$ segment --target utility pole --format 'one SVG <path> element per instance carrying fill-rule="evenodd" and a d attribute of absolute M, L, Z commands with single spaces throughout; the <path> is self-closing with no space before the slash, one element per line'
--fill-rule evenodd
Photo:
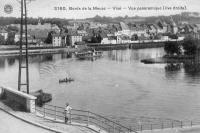
<path fill-rule="evenodd" d="M 22 0 L 20 1 L 21 7 L 21 16 L 20 33 L 20 41 L 19 58 L 19 65 L 18 82 L 18 91 L 21 91 L 22 90 L 22 86 L 26 87 L 26 93 L 29 94 L 29 69 L 28 62 L 29 64 L 28 57 L 28 46 L 27 29 L 27 2 L 26 0 Z M 25 81 L 22 81 L 22 77 L 24 71 L 25 73 Z M 22 62 L 23 59 L 23 55 L 25 55 L 25 63 Z M 25 26 L 25 31 L 24 29 Z M 23 39 L 24 38 L 26 39 Z"/>

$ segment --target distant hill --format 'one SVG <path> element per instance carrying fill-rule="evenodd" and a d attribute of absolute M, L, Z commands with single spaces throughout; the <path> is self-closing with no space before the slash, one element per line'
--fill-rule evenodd
<path fill-rule="evenodd" d="M 167 16 L 160 16 L 142 17 L 138 16 L 130 17 L 126 16 L 122 17 L 121 16 L 112 18 L 113 17 L 107 17 L 103 16 L 103 17 L 96 15 L 96 16 L 92 18 L 88 18 L 79 20 L 79 22 L 92 22 L 107 23 L 117 23 L 119 24 L 120 22 L 131 23 L 154 23 L 159 19 L 166 21 L 167 21 L 172 17 L 175 22 L 184 21 L 186 21 L 193 24 L 199 23 L 200 25 L 200 18 L 199 13 L 193 12 L 183 12 L 183 13 L 175 15 Z M 56 24 L 60 27 L 62 27 L 64 25 L 70 24 L 68 23 L 75 21 L 76 23 L 76 20 L 63 19 L 59 18 L 28 18 L 28 24 L 36 24 L 38 23 L 38 19 L 40 19 L 41 23 L 47 23 Z M 20 22 L 20 18 L 10 17 L 0 17 L 0 25 L 2 26 L 12 24 L 19 24 Z"/>

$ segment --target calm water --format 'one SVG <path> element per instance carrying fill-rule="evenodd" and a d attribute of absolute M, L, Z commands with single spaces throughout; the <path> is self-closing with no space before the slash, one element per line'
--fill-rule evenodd
<path fill-rule="evenodd" d="M 63 54 L 36 56 L 30 57 L 30 86 L 31 91 L 35 91 L 39 89 L 42 89 L 53 94 L 53 101 L 50 103 L 59 106 L 64 106 L 65 102 L 69 102 L 73 108 L 88 110 L 107 116 L 110 116 L 121 119 L 136 118 L 141 116 L 153 118 L 164 118 L 184 120 L 187 119 L 192 120 L 200 118 L 200 72 L 192 66 L 186 67 L 184 65 L 180 65 L 177 70 L 169 71 L 172 69 L 165 69 L 170 67 L 163 64 L 151 65 L 153 64 L 148 65 L 140 63 L 140 59 L 155 57 L 159 57 L 164 55 L 164 50 L 160 48 L 158 49 L 129 50 L 105 51 L 103 57 L 99 59 L 91 61 L 92 60 L 77 60 L 73 55 Z M 2 57 L 0 60 L 0 84 L 2 84 L 17 88 L 18 63 L 18 59 L 14 57 Z M 67 75 L 75 79 L 75 82 L 59 84 L 58 80 L 67 76 Z"/>

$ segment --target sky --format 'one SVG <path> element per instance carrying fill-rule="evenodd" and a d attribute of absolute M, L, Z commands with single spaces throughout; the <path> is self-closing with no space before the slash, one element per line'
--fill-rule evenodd
<path fill-rule="evenodd" d="M 137 15 L 140 16 L 149 16 L 168 15 L 177 14 L 183 12 L 199 12 L 200 6 L 200 0 L 35 0 L 28 4 L 28 17 L 37 17 L 52 18 L 56 17 L 57 18 L 78 19 L 82 19 L 96 16 L 96 15 L 113 17 L 120 16 L 126 16 L 124 15 L 133 16 Z M 19 0 L 0 0 L 0 16 L 9 17 L 20 17 L 20 5 L 18 1 L 21 1 Z M 9 14 L 4 13 L 4 7 L 7 3 L 13 6 L 13 13 Z M 56 10 L 54 9 L 58 7 L 64 7 L 67 9 L 65 10 Z M 93 10 L 93 7 L 103 8 L 105 10 Z M 80 9 L 78 10 L 69 10 L 69 7 L 78 8 Z M 121 10 L 116 10 L 112 9 L 115 7 L 121 7 Z M 148 10 L 144 10 L 144 6 L 145 8 L 150 7 Z M 132 7 L 133 10 L 130 10 L 129 7 Z M 180 7 L 178 8 L 173 8 L 175 7 Z M 85 10 L 82 9 L 84 8 Z"/>

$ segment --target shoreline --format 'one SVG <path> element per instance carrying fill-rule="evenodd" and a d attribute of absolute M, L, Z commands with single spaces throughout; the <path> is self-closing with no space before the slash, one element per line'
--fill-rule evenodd
<path fill-rule="evenodd" d="M 28 54 L 31 55 L 36 55 L 51 54 L 66 53 L 72 53 L 80 51 L 80 49 L 70 48 L 42 48 L 42 49 L 38 47 L 36 49 L 32 49 L 34 48 L 28 50 Z M 0 52 L 0 56 L 19 56 L 19 49 L 8 49 L 4 50 L 1 50 Z M 25 50 L 23 50 L 22 53 L 22 55 L 25 55 Z"/>
<path fill-rule="evenodd" d="M 88 47 L 94 48 L 98 50 L 111 50 L 126 49 L 138 49 L 153 48 L 157 48 L 164 47 L 165 43 L 164 45 L 164 42 L 145 42 L 141 43 L 132 43 L 116 44 L 103 44 L 97 43 L 87 44 Z"/>
<path fill-rule="evenodd" d="M 88 44 L 86 45 L 90 48 L 93 48 L 97 50 L 116 50 L 133 49 L 138 49 L 153 48 L 157 48 L 164 47 L 164 43 L 162 42 L 158 42 L 156 43 L 147 43 L 129 44 L 130 43 L 124 44 L 98 44 L 100 43 L 92 44 Z M 33 47 L 29 47 L 28 51 L 30 56 L 31 55 L 36 55 L 51 54 L 68 53 L 80 52 L 84 49 L 80 49 L 68 47 L 59 47 L 45 46 L 41 47 L 32 46 Z M 19 48 L 18 46 L 14 46 L 8 45 L 9 46 L 3 45 L 5 46 L 0 46 L 0 56 L 19 56 Z M 25 55 L 25 50 L 22 50 L 22 55 Z"/>
<path fill-rule="evenodd" d="M 160 64 L 175 63 L 186 63 L 191 62 L 195 60 L 195 57 L 193 56 L 162 56 L 164 57 L 152 58 L 146 59 L 142 59 L 141 62 L 145 64 Z"/>

